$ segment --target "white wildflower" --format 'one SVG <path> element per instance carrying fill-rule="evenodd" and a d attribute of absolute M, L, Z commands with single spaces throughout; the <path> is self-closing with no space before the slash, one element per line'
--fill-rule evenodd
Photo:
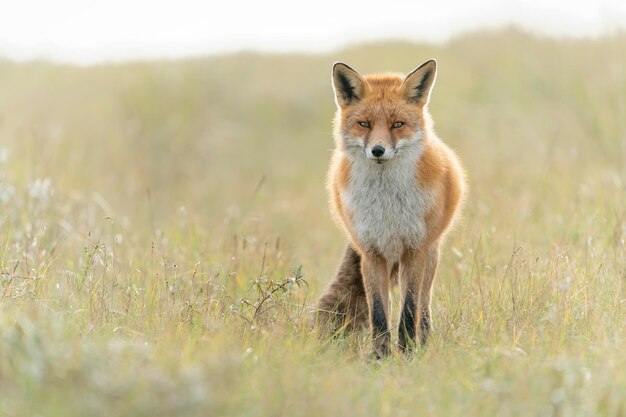
<path fill-rule="evenodd" d="M 14 195 L 15 197 L 15 188 L 11 185 L 10 184 L 6 185 L 0 183 L 0 204 L 5 205 L 7 205 L 11 200 L 12 202 Z"/>
<path fill-rule="evenodd" d="M 8 160 L 9 153 L 8 149 L 4 148 L 0 148 L 0 166 Z"/>
<path fill-rule="evenodd" d="M 31 198 L 43 202 L 47 202 L 51 196 L 53 192 L 52 182 L 50 178 L 43 179 L 37 179 L 33 181 L 28 184 L 28 193 Z"/>

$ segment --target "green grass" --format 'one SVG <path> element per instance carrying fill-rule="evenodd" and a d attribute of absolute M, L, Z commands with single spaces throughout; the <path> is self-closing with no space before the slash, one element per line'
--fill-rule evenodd
<path fill-rule="evenodd" d="M 18 64 L 0 60 L 0 149 L 0 224 L 0 416 L 415 416 L 626 416 L 626 62 L 624 34 L 596 40 L 548 40 L 511 30 L 469 34 L 441 46 L 386 43 L 358 46 L 330 55 L 263 55 L 248 53 L 180 61 L 117 64 L 82 68 L 38 62 Z M 440 62 L 431 108 L 438 134 L 458 152 L 467 170 L 470 190 L 463 216 L 446 243 L 434 292 L 434 333 L 429 347 L 409 361 L 399 354 L 379 363 L 368 359 L 370 344 L 366 333 L 330 340 L 321 339 L 307 329 L 308 311 L 332 276 L 345 241 L 328 213 L 323 181 L 332 144 L 331 127 L 334 105 L 330 81 L 331 62 L 341 59 L 364 73 L 390 70 L 407 72 L 431 56 Z"/>

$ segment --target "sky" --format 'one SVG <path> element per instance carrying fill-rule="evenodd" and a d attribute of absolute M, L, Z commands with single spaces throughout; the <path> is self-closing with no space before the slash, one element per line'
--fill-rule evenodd
<path fill-rule="evenodd" d="M 463 0 L 399 1 L 283 0 L 244 1 L 240 0 L 180 0 L 167 2 L 158 0 L 0 0 L 0 56 L 19 61 L 43 58 L 61 62 L 88 64 L 114 60 L 185 57 L 236 51 L 243 49 L 278 52 L 316 52 L 332 50 L 354 42 L 390 39 L 442 42 L 461 33 L 482 28 L 497 28 L 513 25 L 545 35 L 559 37 L 594 37 L 626 29 L 626 0 L 477 0 L 472 2 Z"/>

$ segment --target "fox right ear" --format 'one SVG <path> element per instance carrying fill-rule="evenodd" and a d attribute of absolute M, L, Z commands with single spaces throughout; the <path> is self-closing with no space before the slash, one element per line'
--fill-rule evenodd
<path fill-rule="evenodd" d="M 334 63 L 332 74 L 332 81 L 337 103 L 339 107 L 344 107 L 362 99 L 368 85 L 366 80 L 357 72 L 346 64 L 340 62 Z"/>
<path fill-rule="evenodd" d="M 431 91 L 436 79 L 437 67 L 437 62 L 433 59 L 432 59 L 425 62 L 405 77 L 403 84 L 405 91 L 405 96 L 408 101 L 419 105 L 420 106 L 424 106 L 428 103 Z"/>

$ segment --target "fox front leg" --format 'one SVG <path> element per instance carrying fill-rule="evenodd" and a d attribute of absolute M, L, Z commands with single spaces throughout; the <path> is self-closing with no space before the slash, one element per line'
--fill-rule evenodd
<path fill-rule="evenodd" d="M 406 353 L 410 353 L 416 347 L 417 323 L 419 317 L 419 311 L 418 307 L 419 303 L 420 290 L 424 275 L 425 264 L 426 256 L 420 251 L 410 251 L 405 253 L 401 261 L 400 274 L 400 288 L 402 300 L 401 313 L 398 332 L 398 345 L 400 350 Z"/>
<path fill-rule="evenodd" d="M 371 331 L 373 342 L 373 352 L 376 358 L 381 358 L 389 355 L 390 351 L 389 301 L 389 280 L 387 262 L 379 255 L 368 254 L 362 257 L 362 272 L 369 309 L 369 317 Z"/>

